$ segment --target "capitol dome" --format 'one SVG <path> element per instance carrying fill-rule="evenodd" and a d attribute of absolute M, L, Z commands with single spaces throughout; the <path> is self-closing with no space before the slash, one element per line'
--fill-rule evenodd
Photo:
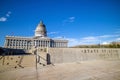
<path fill-rule="evenodd" d="M 47 35 L 46 27 L 45 26 L 41 20 L 37 27 L 35 31 L 35 36 L 44 37 L 48 36 Z"/>

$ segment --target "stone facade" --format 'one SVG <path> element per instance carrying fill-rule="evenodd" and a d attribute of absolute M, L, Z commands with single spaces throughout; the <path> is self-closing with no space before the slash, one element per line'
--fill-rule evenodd
<path fill-rule="evenodd" d="M 63 40 L 60 39 L 52 39 L 48 37 L 47 38 L 47 33 L 45 25 L 44 26 L 43 22 L 40 22 L 40 25 L 39 23 L 35 31 L 35 36 L 33 37 L 26 37 L 12 36 L 6 36 L 5 41 L 4 47 L 7 48 L 22 49 L 27 49 L 28 50 L 33 48 L 37 46 L 38 47 L 46 47 L 61 48 L 66 48 L 68 43 L 68 41 L 66 40 L 61 39 Z"/>

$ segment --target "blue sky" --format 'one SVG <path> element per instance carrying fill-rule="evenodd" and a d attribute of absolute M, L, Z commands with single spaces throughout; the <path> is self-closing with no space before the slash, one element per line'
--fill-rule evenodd
<path fill-rule="evenodd" d="M 43 21 L 46 26 L 48 34 L 49 37 L 54 38 L 63 38 L 69 40 L 69 46 L 77 45 L 82 44 L 93 44 L 104 43 L 104 44 L 108 43 L 112 41 L 120 41 L 120 0 L 0 0 L 0 46 L 3 46 L 4 44 L 5 37 L 6 35 L 19 36 L 34 36 L 34 31 L 40 20 L 44 20 Z"/>

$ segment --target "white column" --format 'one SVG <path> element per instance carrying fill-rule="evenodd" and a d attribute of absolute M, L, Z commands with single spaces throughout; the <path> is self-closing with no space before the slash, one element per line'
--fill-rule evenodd
<path fill-rule="evenodd" d="M 57 49 L 59 46 L 59 42 L 57 42 Z"/>
<path fill-rule="evenodd" d="M 60 41 L 60 47 L 62 47 L 62 43 Z"/>
<path fill-rule="evenodd" d="M 16 46 L 16 50 L 17 48 L 17 41 L 16 39 L 16 45 L 15 43 Z"/>
<path fill-rule="evenodd" d="M 16 38 L 14 42 L 15 43 L 14 46 L 15 50 L 16 48 Z"/>
<path fill-rule="evenodd" d="M 57 49 L 58 47 L 58 41 L 57 43 Z"/>
<path fill-rule="evenodd" d="M 27 40 L 25 40 L 25 45 L 26 43 L 25 47 L 27 50 Z"/>
<path fill-rule="evenodd" d="M 63 47 L 63 42 L 61 42 L 61 47 Z"/>
<path fill-rule="evenodd" d="M 7 38 L 6 41 L 5 46 L 8 47 L 9 43 L 8 45 L 9 40 Z"/>
<path fill-rule="evenodd" d="M 12 48 L 14 48 L 14 39 L 12 39 Z"/>
<path fill-rule="evenodd" d="M 57 41 L 55 47 L 57 48 Z"/>
<path fill-rule="evenodd" d="M 25 50 L 25 40 L 23 40 L 23 46 Z"/>
<path fill-rule="evenodd" d="M 64 47 L 66 47 L 66 43 L 64 43 Z"/>
<path fill-rule="evenodd" d="M 4 46 L 7 47 L 8 41 L 6 38 Z"/>
<path fill-rule="evenodd" d="M 35 44 L 38 48 L 38 40 L 35 40 Z"/>
<path fill-rule="evenodd" d="M 61 43 L 60 41 L 59 47 L 61 47 Z"/>
<path fill-rule="evenodd" d="M 57 49 L 59 45 L 57 41 Z"/>
<path fill-rule="evenodd" d="M 22 40 L 22 50 L 24 47 L 24 40 Z"/>
<path fill-rule="evenodd" d="M 58 48 L 59 46 L 59 41 L 58 43 Z"/>
<path fill-rule="evenodd" d="M 20 40 L 18 40 L 18 43 L 20 49 Z"/>
<path fill-rule="evenodd" d="M 48 41 L 48 44 L 50 48 L 50 41 Z"/>
<path fill-rule="evenodd" d="M 56 43 L 55 41 L 54 46 L 56 49 Z"/>
<path fill-rule="evenodd" d="M 20 47 L 18 48 L 21 48 L 21 40 L 19 40 L 19 43 Z"/>
<path fill-rule="evenodd" d="M 9 39 L 5 39 L 7 40 L 6 47 L 10 46 L 9 45 Z"/>
<path fill-rule="evenodd" d="M 37 46 L 37 41 L 35 39 L 35 46 Z"/>
<path fill-rule="evenodd" d="M 20 44 L 21 41 L 19 39 L 19 49 L 21 45 Z"/>
<path fill-rule="evenodd" d="M 11 39 L 9 39 L 9 49 L 11 46 Z"/>

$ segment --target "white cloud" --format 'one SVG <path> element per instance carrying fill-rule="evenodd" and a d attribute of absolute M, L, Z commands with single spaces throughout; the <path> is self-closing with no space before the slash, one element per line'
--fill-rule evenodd
<path fill-rule="evenodd" d="M 0 20 L 0 22 L 4 22 L 8 20 L 7 19 L 6 17 L 1 17 Z"/>
<path fill-rule="evenodd" d="M 94 37 L 89 36 L 91 37 L 87 36 L 89 37 L 84 37 L 79 39 L 75 38 L 64 38 L 69 41 L 68 46 L 71 46 L 80 45 L 83 44 L 81 45 L 86 44 L 94 44 L 99 41 L 98 40 L 98 39 Z"/>
<path fill-rule="evenodd" d="M 50 32 L 47 34 L 58 34 L 60 32 Z"/>
<path fill-rule="evenodd" d="M 99 37 L 89 36 L 88 37 L 84 37 L 80 39 L 81 44 L 95 44 L 101 41 L 97 38 Z"/>
<path fill-rule="evenodd" d="M 71 38 L 66 38 L 64 39 L 70 41 L 68 42 L 68 46 L 74 46 L 80 44 L 80 43 L 79 39 Z"/>
<path fill-rule="evenodd" d="M 116 41 L 120 41 L 120 37 L 116 39 Z"/>
<path fill-rule="evenodd" d="M 76 18 L 74 17 L 69 17 L 69 19 L 73 20 L 74 19 Z"/>
<path fill-rule="evenodd" d="M 100 36 L 97 37 L 101 38 L 107 38 L 118 37 L 120 35 L 104 35 Z"/>
<path fill-rule="evenodd" d="M 75 17 L 69 17 L 68 22 L 74 22 L 75 21 Z"/>
<path fill-rule="evenodd" d="M 66 23 L 71 23 L 75 21 L 75 17 L 73 16 L 71 17 L 69 17 L 62 22 Z"/>
<path fill-rule="evenodd" d="M 65 39 L 64 36 L 56 36 L 58 37 L 54 37 L 53 39 Z"/>
<path fill-rule="evenodd" d="M 9 10 L 6 15 L 8 18 L 10 16 L 11 12 Z"/>
<path fill-rule="evenodd" d="M 69 41 L 68 46 L 82 45 L 89 44 L 108 44 L 113 41 L 117 41 L 115 40 L 119 41 L 120 39 L 118 36 L 119 35 L 103 35 L 99 36 L 90 36 L 79 38 L 80 39 L 74 38 L 63 38 Z M 112 38 L 112 39 L 111 40 L 111 38 Z"/>
<path fill-rule="evenodd" d="M 89 36 L 87 37 L 81 38 L 84 40 L 97 40 L 97 37 Z"/>
<path fill-rule="evenodd" d="M 108 38 L 113 36 L 111 35 L 104 35 L 100 36 L 97 37 L 101 38 Z"/>
<path fill-rule="evenodd" d="M 0 17 L 0 22 L 4 22 L 7 21 L 8 17 L 10 17 L 11 12 L 9 10 L 6 15 L 7 16 Z"/>
<path fill-rule="evenodd" d="M 105 45 L 110 44 L 110 42 L 102 42 L 101 44 Z"/>

